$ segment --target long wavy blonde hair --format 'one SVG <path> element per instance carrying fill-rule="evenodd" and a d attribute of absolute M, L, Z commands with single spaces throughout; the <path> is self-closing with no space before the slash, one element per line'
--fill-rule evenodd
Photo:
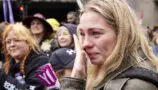
<path fill-rule="evenodd" d="M 37 43 L 33 37 L 30 31 L 31 30 L 29 30 L 24 26 L 20 23 L 14 23 L 16 24 L 11 24 L 7 26 L 4 30 L 3 34 L 2 34 L 3 36 L 2 37 L 4 42 L 3 43 L 3 47 L 5 55 L 5 58 L 4 69 L 7 75 L 9 72 L 10 66 L 10 62 L 12 57 L 7 53 L 5 40 L 8 35 L 8 34 L 10 31 L 14 31 L 18 38 L 19 38 L 26 41 L 28 43 L 29 47 L 30 50 L 29 49 L 28 53 L 26 53 L 25 57 L 22 61 L 20 65 L 20 69 L 21 73 L 25 74 L 23 73 L 25 73 L 24 71 L 24 67 L 26 60 L 26 58 L 30 52 L 31 49 L 32 50 L 38 53 L 42 50 L 39 49 L 39 47 Z"/>
<path fill-rule="evenodd" d="M 88 70 L 87 83 L 86 90 L 93 90 L 93 88 L 103 81 L 103 80 L 107 75 L 108 74 L 119 68 L 124 59 L 128 57 L 129 60 L 134 60 L 132 61 L 139 65 L 139 63 L 142 59 L 140 55 L 139 53 L 138 55 L 138 48 L 141 48 L 142 50 L 142 51 L 148 59 L 150 61 L 155 65 L 158 60 L 157 59 L 154 55 L 148 44 L 148 42 L 141 30 L 141 28 L 137 20 L 136 16 L 132 10 L 128 5 L 127 3 L 122 0 L 90 0 L 84 7 L 84 8 L 81 12 L 81 16 L 87 11 L 93 11 L 99 14 L 104 17 L 106 22 L 113 27 L 114 31 L 116 32 L 117 38 L 117 42 L 115 47 L 113 51 L 109 57 L 105 60 L 103 65 L 101 66 L 97 66 L 89 64 Z"/>

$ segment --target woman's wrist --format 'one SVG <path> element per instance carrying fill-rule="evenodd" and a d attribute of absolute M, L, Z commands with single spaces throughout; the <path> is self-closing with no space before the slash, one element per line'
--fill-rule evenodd
<path fill-rule="evenodd" d="M 72 71 L 71 76 L 72 78 L 85 79 L 85 75 L 83 75 L 83 74 L 76 71 Z"/>

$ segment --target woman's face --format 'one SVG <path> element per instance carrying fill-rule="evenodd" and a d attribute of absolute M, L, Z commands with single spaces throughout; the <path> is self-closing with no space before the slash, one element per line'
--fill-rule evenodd
<path fill-rule="evenodd" d="M 57 36 L 58 42 L 61 47 L 66 47 L 71 45 L 72 41 L 72 37 L 67 28 L 63 26 L 61 28 L 60 26 L 58 33 L 57 31 Z"/>
<path fill-rule="evenodd" d="M 106 23 L 104 18 L 100 15 L 92 11 L 84 12 L 80 19 L 80 22 L 78 26 L 78 33 L 80 37 L 81 43 L 82 48 L 84 49 L 89 57 L 92 64 L 99 65 L 103 64 L 104 62 L 107 58 L 112 52 L 116 44 L 117 39 L 115 31 L 113 30 L 111 26 Z"/>
<path fill-rule="evenodd" d="M 6 49 L 8 54 L 14 58 L 14 59 L 19 61 L 20 60 L 24 59 L 25 55 L 28 53 L 29 47 L 28 43 L 24 40 L 23 40 L 18 37 L 17 36 L 14 31 L 15 30 L 11 30 L 8 34 L 5 40 Z"/>
<path fill-rule="evenodd" d="M 40 20 L 36 19 L 32 21 L 31 24 L 31 32 L 35 35 L 40 35 L 44 33 L 44 26 Z"/>

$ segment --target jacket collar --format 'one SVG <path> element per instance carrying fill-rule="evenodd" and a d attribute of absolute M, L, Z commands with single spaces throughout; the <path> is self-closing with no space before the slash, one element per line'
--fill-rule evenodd
<path fill-rule="evenodd" d="M 35 59 L 33 58 L 35 58 L 43 54 L 45 54 L 41 52 L 37 53 L 34 51 L 32 49 L 27 57 L 26 61 L 26 65 L 33 60 Z"/>
<path fill-rule="evenodd" d="M 108 74 L 107 77 L 105 77 L 103 81 L 97 86 L 96 85 L 95 90 L 99 90 L 105 86 L 106 86 L 106 82 L 107 83 L 118 76 L 119 75 L 123 72 L 127 70 L 128 69 L 133 66 L 133 63 L 130 61 L 133 61 L 128 58 L 125 59 L 121 62 L 123 62 L 118 69 Z"/>

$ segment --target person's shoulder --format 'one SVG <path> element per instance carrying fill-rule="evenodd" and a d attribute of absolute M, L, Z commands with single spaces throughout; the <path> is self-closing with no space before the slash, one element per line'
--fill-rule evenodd
<path fill-rule="evenodd" d="M 104 90 L 158 90 L 158 88 L 156 87 L 157 86 L 147 81 L 142 80 L 137 78 L 117 78 L 119 79 L 110 80 L 107 84 L 107 81 L 104 86 L 105 87 L 101 87 L 99 88 L 104 88 Z"/>
<path fill-rule="evenodd" d="M 31 52 L 32 53 L 28 56 L 27 60 L 28 58 L 27 63 L 32 64 L 30 63 L 35 64 L 45 64 L 49 62 L 49 57 L 43 53 Z"/>
<path fill-rule="evenodd" d="M 130 79 L 126 80 L 126 84 L 123 86 L 125 86 L 123 90 L 158 90 L 158 87 L 156 87 L 158 84 L 158 73 L 153 71 L 154 70 L 150 70 L 146 68 L 138 67 L 132 67 L 128 69 L 118 76 L 117 79 L 121 79 L 128 78 Z"/>
<path fill-rule="evenodd" d="M 48 63 L 49 62 L 49 58 L 46 54 L 42 53 L 37 53 L 37 56 L 33 59 L 36 61 L 40 63 Z"/>
<path fill-rule="evenodd" d="M 41 52 L 31 52 L 31 58 L 40 58 L 38 57 L 43 58 L 49 58 L 45 53 Z"/>
<path fill-rule="evenodd" d="M 26 64 L 25 70 L 26 68 L 26 76 L 28 73 L 32 73 L 30 72 L 35 71 L 42 66 L 43 66 L 49 63 L 49 57 L 41 53 L 31 52 L 31 53 L 27 58 L 26 62 L 25 66 Z"/>
<path fill-rule="evenodd" d="M 123 90 L 158 90 L 158 88 L 153 84 L 149 82 L 139 79 L 133 78 L 135 79 L 129 79 L 126 83 L 123 88 Z"/>

